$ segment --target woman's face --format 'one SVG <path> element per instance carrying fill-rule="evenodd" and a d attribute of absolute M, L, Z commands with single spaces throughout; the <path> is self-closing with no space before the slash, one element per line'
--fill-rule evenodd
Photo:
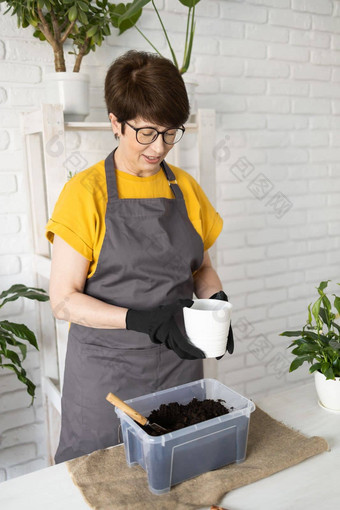
<path fill-rule="evenodd" d="M 116 165 L 118 169 L 139 176 L 147 176 L 152 175 L 158 172 L 160 168 L 160 164 L 174 145 L 165 144 L 160 134 L 155 141 L 147 145 L 140 144 L 136 138 L 136 133 L 134 129 L 125 123 L 124 135 L 121 130 L 122 124 L 118 122 L 114 115 L 110 113 L 110 118 L 113 130 L 113 132 L 119 136 L 119 146 L 115 154 Z M 164 131 L 171 126 L 160 126 L 139 117 L 128 122 L 130 125 L 136 128 L 147 127 L 152 127 L 160 131 Z"/>

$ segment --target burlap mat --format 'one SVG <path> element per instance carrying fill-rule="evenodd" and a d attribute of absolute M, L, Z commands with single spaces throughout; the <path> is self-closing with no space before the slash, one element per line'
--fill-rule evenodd
<path fill-rule="evenodd" d="M 208 472 L 173 487 L 167 494 L 155 495 L 149 492 L 146 473 L 139 465 L 129 468 L 126 463 L 124 447 L 120 446 L 115 448 L 97 451 L 90 455 L 81 457 L 66 463 L 74 483 L 80 488 L 84 498 L 91 508 L 98 510 L 143 510 L 147 509 L 168 510 L 192 510 L 217 504 L 227 492 L 269 476 L 328 449 L 327 441 L 317 436 L 309 438 L 277 421 L 258 408 L 251 414 L 246 461 L 239 464 L 232 464 L 214 471 Z"/>

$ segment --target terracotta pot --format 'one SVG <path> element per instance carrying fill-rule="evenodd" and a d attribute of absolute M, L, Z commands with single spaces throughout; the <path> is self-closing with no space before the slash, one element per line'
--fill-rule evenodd
<path fill-rule="evenodd" d="M 71 72 L 56 72 L 46 74 L 44 79 L 45 87 L 45 102 L 52 104 L 63 104 L 64 116 L 65 121 L 83 121 L 89 113 L 89 75 L 81 73 Z"/>
<path fill-rule="evenodd" d="M 340 377 L 336 377 L 335 380 L 326 380 L 326 377 L 319 371 L 314 371 L 315 379 L 315 385 L 319 400 L 319 404 L 323 407 L 331 410 L 340 412 Z"/>

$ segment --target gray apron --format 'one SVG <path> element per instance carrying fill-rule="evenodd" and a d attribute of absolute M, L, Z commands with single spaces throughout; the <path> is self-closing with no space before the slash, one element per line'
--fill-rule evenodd
<path fill-rule="evenodd" d="M 108 198 L 105 220 L 106 231 L 95 274 L 86 281 L 84 293 L 111 304 L 123 307 L 145 310 L 164 304 L 169 304 L 180 298 L 193 298 L 193 272 L 199 268 L 203 259 L 203 242 L 189 219 L 182 193 L 169 166 L 163 161 L 161 167 L 170 186 L 175 198 L 119 199 L 114 164 L 114 151 L 105 159 L 105 168 Z M 61 462 L 120 443 L 119 423 L 113 406 L 104 399 L 110 390 L 124 400 L 165 389 L 204 377 L 202 360 L 182 360 L 172 351 L 161 345 L 154 345 L 147 334 L 121 329 L 100 329 L 83 326 L 71 323 L 66 356 L 62 404 L 62 417 L 60 441 L 55 458 L 56 463 Z"/>

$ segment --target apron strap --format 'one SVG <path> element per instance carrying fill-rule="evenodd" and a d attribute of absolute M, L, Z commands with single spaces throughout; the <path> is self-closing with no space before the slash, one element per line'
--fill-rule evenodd
<path fill-rule="evenodd" d="M 168 181 L 170 187 L 176 199 L 183 199 L 183 195 L 181 190 L 177 183 L 176 177 L 175 176 L 171 169 L 165 161 L 164 159 L 161 163 L 161 166 L 163 170 Z"/>
<path fill-rule="evenodd" d="M 108 198 L 108 202 L 112 200 L 118 199 L 118 193 L 117 186 L 115 169 L 114 164 L 114 154 L 116 150 L 115 148 L 107 157 L 105 160 L 105 168 L 107 188 Z"/>

